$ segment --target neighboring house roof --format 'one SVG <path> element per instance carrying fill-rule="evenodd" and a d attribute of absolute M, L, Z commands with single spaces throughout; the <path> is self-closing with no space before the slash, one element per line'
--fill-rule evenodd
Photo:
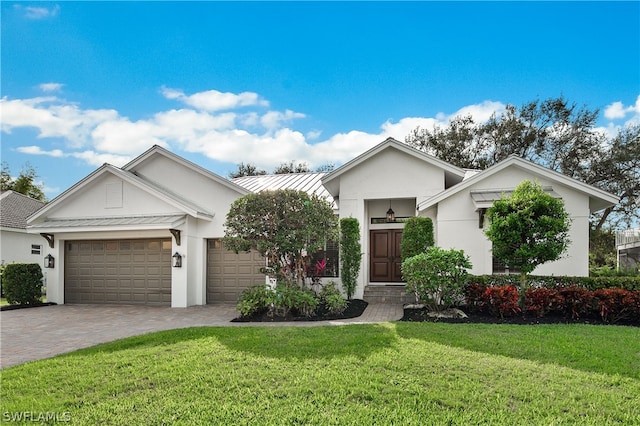
<path fill-rule="evenodd" d="M 339 177 L 346 172 L 357 166 L 386 149 L 396 149 L 422 160 L 444 170 L 445 174 L 445 179 L 452 185 L 463 180 L 466 173 L 464 170 L 407 145 L 392 138 L 387 138 L 386 140 L 336 169 L 322 178 L 322 182 L 332 196 L 337 196 L 339 191 Z"/>
<path fill-rule="evenodd" d="M 28 217 L 43 207 L 45 203 L 16 192 L 11 190 L 1 192 L 0 199 L 0 226 L 4 228 L 26 229 Z"/>
<path fill-rule="evenodd" d="M 243 195 L 250 193 L 245 188 L 198 165 L 184 158 L 177 155 L 158 145 L 155 145 L 121 168 L 127 171 L 133 171 L 139 166 L 148 161 L 152 161 L 153 156 L 160 155 L 165 156 L 173 161 L 182 165 L 206 177 Z"/>
<path fill-rule="evenodd" d="M 129 172 L 120 169 L 110 164 L 105 164 L 53 200 L 33 215 L 28 218 L 28 222 L 30 225 L 39 218 L 43 218 L 50 211 L 65 200 L 89 185 L 94 181 L 105 174 L 112 174 L 117 176 L 127 182 L 150 193 L 181 211 L 194 217 L 210 220 L 214 217 L 214 212 L 209 212 L 202 208 L 163 188 L 161 188 Z M 52 224 L 50 220 L 34 226 L 39 229 L 45 227 L 45 224 Z"/>
<path fill-rule="evenodd" d="M 466 179 L 462 182 L 419 204 L 417 210 L 422 211 L 435 205 L 453 195 L 509 167 L 515 166 L 527 171 L 568 186 L 588 196 L 590 211 L 595 212 L 616 204 L 619 202 L 619 198 L 611 194 L 592 186 L 557 172 L 523 159 L 513 154 L 505 160 Z"/>
<path fill-rule="evenodd" d="M 233 182 L 253 192 L 258 192 L 268 190 L 290 189 L 295 190 L 304 191 L 310 194 L 314 194 L 325 199 L 333 204 L 333 198 L 322 184 L 322 179 L 327 173 L 317 173 L 296 173 L 286 174 L 268 175 L 246 176 L 233 179 Z"/>

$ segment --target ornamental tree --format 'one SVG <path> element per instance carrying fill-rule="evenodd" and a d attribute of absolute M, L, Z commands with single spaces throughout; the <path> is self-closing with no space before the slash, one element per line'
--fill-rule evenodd
<path fill-rule="evenodd" d="M 270 273 L 274 276 L 302 285 L 309 265 L 308 253 L 324 246 L 325 241 L 337 238 L 337 219 L 330 204 L 325 200 L 315 195 L 311 196 L 304 191 L 286 190 L 275 190 L 245 195 L 233 202 L 226 218 L 224 243 L 226 247 L 236 252 L 254 249 L 267 259 Z"/>
<path fill-rule="evenodd" d="M 340 219 L 340 247 L 341 269 L 341 276 L 342 284 L 349 300 L 353 295 L 357 285 L 357 279 L 359 274 L 362 254 L 361 250 L 359 222 L 356 218 L 349 217 Z"/>
<path fill-rule="evenodd" d="M 539 265 L 559 259 L 570 243 L 568 233 L 570 226 L 570 218 L 564 207 L 563 201 L 555 198 L 545 192 L 540 184 L 529 181 L 525 181 L 516 187 L 511 196 L 496 201 L 492 207 L 488 209 L 487 214 L 490 223 L 485 233 L 493 244 L 493 255 L 510 267 L 521 269 L 521 294 L 525 294 L 526 276 L 530 273 Z"/>

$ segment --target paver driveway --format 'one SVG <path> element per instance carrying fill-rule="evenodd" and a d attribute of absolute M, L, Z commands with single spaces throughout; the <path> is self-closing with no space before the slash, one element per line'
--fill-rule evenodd
<path fill-rule="evenodd" d="M 238 315 L 234 305 L 210 305 L 185 308 L 176 308 L 130 305 L 71 305 L 65 304 L 0 312 L 0 368 L 46 358 L 78 349 L 122 338 L 163 330 L 199 326 L 243 326 L 252 325 L 281 326 L 285 325 L 306 326 L 315 326 L 331 324 L 366 323 L 399 320 L 403 315 L 402 306 L 370 304 L 361 317 L 348 320 L 306 322 L 236 323 L 229 322 Z"/>

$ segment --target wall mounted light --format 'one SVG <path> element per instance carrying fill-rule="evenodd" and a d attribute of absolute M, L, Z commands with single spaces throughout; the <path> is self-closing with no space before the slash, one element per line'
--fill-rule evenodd
<path fill-rule="evenodd" d="M 55 258 L 50 254 L 48 254 L 48 255 L 44 257 L 44 267 L 47 268 L 54 268 L 55 266 Z"/>
<path fill-rule="evenodd" d="M 182 265 L 182 257 L 178 252 L 174 252 L 176 253 L 172 256 L 172 266 L 178 268 L 180 268 Z"/>
<path fill-rule="evenodd" d="M 395 212 L 392 210 L 391 205 L 391 200 L 390 202 L 390 207 L 386 213 L 386 222 L 388 223 L 395 222 Z"/>

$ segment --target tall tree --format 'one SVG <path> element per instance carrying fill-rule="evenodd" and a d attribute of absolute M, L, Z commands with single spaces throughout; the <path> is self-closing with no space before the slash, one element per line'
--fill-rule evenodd
<path fill-rule="evenodd" d="M 240 177 L 251 176 L 266 175 L 266 171 L 258 168 L 254 164 L 248 163 L 246 164 L 242 162 L 237 165 L 236 171 L 229 173 L 229 177 L 232 179 Z"/>
<path fill-rule="evenodd" d="M 640 193 L 640 126 L 626 126 L 611 141 L 596 126 L 598 111 L 579 106 L 561 97 L 526 103 L 521 108 L 508 104 L 501 113 L 495 114 L 485 122 L 477 123 L 470 115 L 453 118 L 447 126 L 436 126 L 432 129 L 416 128 L 405 139 L 406 143 L 459 167 L 482 170 L 495 164 L 514 154 L 528 160 L 618 195 L 622 199 L 619 204 L 600 213 L 592 222 L 595 229 L 618 226 L 640 220 L 640 209 L 633 205 L 633 197 Z"/>
<path fill-rule="evenodd" d="M 0 188 L 2 191 L 11 190 L 25 195 L 37 200 L 45 202 L 47 201 L 46 197 L 43 191 L 43 186 L 35 182 L 38 176 L 36 171 L 30 163 L 26 163 L 17 178 L 13 178 L 9 167 L 7 163 L 3 161 L 0 182 Z"/>
<path fill-rule="evenodd" d="M 293 160 L 287 163 L 286 162 L 281 164 L 274 170 L 273 174 L 282 174 L 303 173 L 307 173 L 311 171 L 306 163 L 300 161 L 297 165 Z"/>

